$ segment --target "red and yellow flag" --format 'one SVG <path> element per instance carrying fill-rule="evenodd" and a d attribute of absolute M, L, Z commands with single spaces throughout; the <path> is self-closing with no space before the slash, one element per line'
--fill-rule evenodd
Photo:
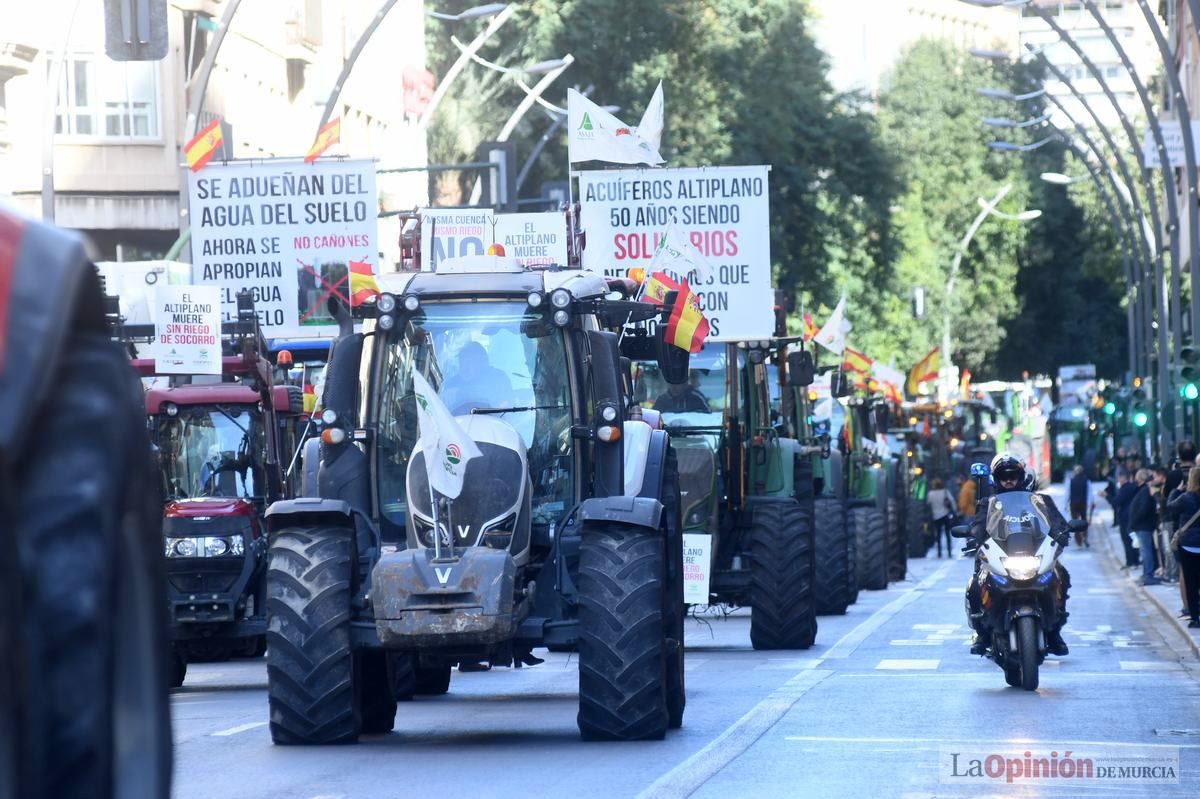
<path fill-rule="evenodd" d="M 195 172 L 203 168 L 213 157 L 217 149 L 223 145 L 223 137 L 219 119 L 213 121 L 202 130 L 185 145 L 185 158 L 191 170 Z"/>
<path fill-rule="evenodd" d="M 854 350 L 849 347 L 845 347 L 843 354 L 843 370 L 864 375 L 869 375 L 874 361 L 863 353 Z"/>
<path fill-rule="evenodd" d="M 340 141 L 340 116 L 330 121 L 320 129 L 312 146 L 304 158 L 305 163 L 312 163 L 331 146 Z"/>
<path fill-rule="evenodd" d="M 698 296 L 692 292 L 686 282 L 681 282 L 678 295 L 665 331 L 665 340 L 675 346 L 693 353 L 699 352 L 710 330 L 710 326 L 699 306 Z"/>
<path fill-rule="evenodd" d="M 803 327 L 802 334 L 803 341 L 807 342 L 815 338 L 820 328 L 817 326 L 809 313 L 805 312 L 802 315 L 802 323 Z"/>
<path fill-rule="evenodd" d="M 681 291 L 682 286 L 661 271 L 657 271 L 650 274 L 644 285 L 640 301 L 661 305 L 665 302 L 666 294 L 670 291 Z"/>
<path fill-rule="evenodd" d="M 380 294 L 380 291 L 374 277 L 370 263 L 364 262 L 349 261 L 349 277 L 350 299 L 352 307 L 360 305 L 367 300 Z"/>
<path fill-rule="evenodd" d="M 965 367 L 962 371 L 960 382 L 960 396 L 964 399 L 969 398 L 970 392 L 971 371 Z M 1097 394 L 1097 400 L 1101 399 L 1099 394 Z"/>
<path fill-rule="evenodd" d="M 940 347 L 935 347 L 918 362 L 909 373 L 906 388 L 909 395 L 916 397 L 919 393 L 919 383 L 936 379 L 940 368 Z"/>

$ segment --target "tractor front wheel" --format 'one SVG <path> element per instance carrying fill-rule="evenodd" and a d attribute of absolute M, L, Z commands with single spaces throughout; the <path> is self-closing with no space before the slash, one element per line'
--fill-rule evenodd
<path fill-rule="evenodd" d="M 798 501 L 790 497 L 777 499 L 757 499 L 752 507 L 751 548 L 751 644 L 758 650 L 807 649 L 814 643 L 817 631 L 817 621 L 812 589 L 812 520 Z"/>

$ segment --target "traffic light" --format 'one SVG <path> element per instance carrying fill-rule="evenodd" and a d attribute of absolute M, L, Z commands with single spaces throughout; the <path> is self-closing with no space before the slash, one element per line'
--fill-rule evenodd
<path fill-rule="evenodd" d="M 1116 410 L 1116 404 L 1110 400 L 1104 403 L 1103 409 L 1104 413 L 1109 416 L 1115 414 Z"/>
<path fill-rule="evenodd" d="M 1180 377 L 1186 382 L 1191 383 L 1200 380 L 1200 347 L 1191 345 L 1187 345 L 1180 348 L 1177 354 L 1178 356 Z"/>
<path fill-rule="evenodd" d="M 1149 416 L 1142 406 L 1140 405 L 1135 405 L 1132 416 L 1133 425 L 1139 428 L 1145 427 L 1149 420 Z"/>

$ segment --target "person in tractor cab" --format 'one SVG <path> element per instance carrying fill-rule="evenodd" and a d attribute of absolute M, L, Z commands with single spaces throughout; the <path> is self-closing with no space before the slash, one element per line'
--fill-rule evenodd
<path fill-rule="evenodd" d="M 1035 486 L 1034 476 L 1027 473 L 1022 462 L 1010 453 L 1000 453 L 993 460 L 990 471 L 995 494 L 1032 491 Z M 967 600 L 976 634 L 971 646 L 971 654 L 985 655 L 991 639 L 991 631 L 987 626 L 986 614 L 983 612 L 978 568 L 975 568 L 967 588 Z M 1066 656 L 1070 651 L 1060 633 L 1068 617 L 1066 605 L 1070 587 L 1070 575 L 1060 561 L 1055 565 L 1062 587 L 1057 627 L 1047 631 L 1046 642 L 1048 652 L 1057 656 Z M 1051 498 L 1045 494 L 1039 494 L 1050 517 L 1050 536 L 1063 547 L 1070 541 L 1066 521 Z M 972 548 L 975 553 L 979 553 L 987 538 L 986 524 L 990 498 L 985 497 L 977 503 L 975 515 L 970 526 L 973 541 Z"/>
<path fill-rule="evenodd" d="M 653 409 L 660 412 L 673 413 L 685 413 L 690 412 L 705 413 L 710 410 L 708 400 L 690 380 L 683 383 L 667 383 L 667 391 L 660 395 L 655 401 Z"/>
<path fill-rule="evenodd" d="M 512 405 L 514 393 L 512 383 L 504 371 L 493 366 L 483 345 L 476 341 L 467 341 L 458 352 L 458 371 L 444 382 L 439 393 L 454 414 L 469 413 L 473 407 L 506 407 Z"/>

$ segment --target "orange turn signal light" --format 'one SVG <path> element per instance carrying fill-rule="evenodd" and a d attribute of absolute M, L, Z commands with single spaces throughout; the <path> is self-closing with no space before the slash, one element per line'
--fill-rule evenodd
<path fill-rule="evenodd" d="M 621 436 L 621 428 L 611 425 L 606 425 L 598 428 L 596 432 L 597 439 L 606 443 L 610 443 L 618 441 Z"/>
<path fill-rule="evenodd" d="M 638 284 L 642 284 L 645 279 L 645 269 L 641 267 L 634 267 L 627 270 L 627 277 Z"/>
<path fill-rule="evenodd" d="M 505 249 L 501 244 L 494 243 L 489 245 L 486 251 L 486 255 L 493 256 L 500 256 L 502 257 L 506 255 Z"/>

